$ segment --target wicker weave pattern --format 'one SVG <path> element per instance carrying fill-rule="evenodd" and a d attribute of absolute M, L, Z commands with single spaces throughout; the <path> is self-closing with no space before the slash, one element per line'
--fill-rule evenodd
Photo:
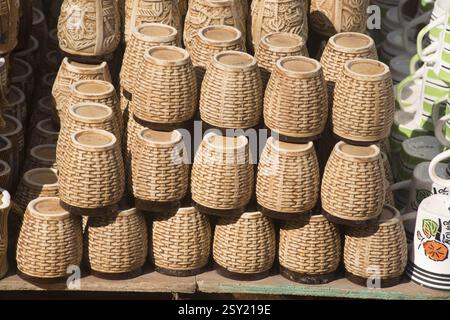
<path fill-rule="evenodd" d="M 353 60 L 347 63 L 336 85 L 335 90 L 332 113 L 333 132 L 343 138 L 360 141 L 378 141 L 388 137 L 393 122 L 395 101 L 392 79 L 389 72 L 385 74 L 377 80 L 373 80 L 373 77 L 364 80 L 360 77 L 356 76 L 350 69 L 353 63 L 367 61 L 367 65 L 371 60 Z"/>
<path fill-rule="evenodd" d="M 385 174 L 386 179 L 390 185 L 394 183 L 394 181 L 393 175 L 391 167 L 387 154 L 384 152 L 382 152 L 381 155 L 382 160 Z M 384 144 L 380 144 L 380 149 L 382 150 Z"/>
<path fill-rule="evenodd" d="M 143 137 L 146 132 L 153 131 L 145 129 L 139 132 L 136 142 L 136 146 L 132 150 L 132 188 L 135 198 L 142 200 L 165 202 L 181 200 L 185 196 L 188 189 L 188 166 L 185 160 L 187 151 L 180 133 L 176 131 L 171 134 L 179 134 L 180 140 L 167 143 L 155 143 Z"/>
<path fill-rule="evenodd" d="M 146 50 L 153 46 L 168 45 L 176 45 L 177 41 L 177 33 L 176 28 L 172 30 L 174 36 L 168 37 L 159 37 L 155 36 L 147 37 L 143 34 L 139 32 L 139 28 L 152 25 L 156 26 L 170 28 L 166 25 L 156 24 L 141 24 L 135 28 L 127 44 L 124 55 L 120 75 L 120 83 L 123 88 L 133 94 L 136 81 L 138 76 L 139 68 L 144 62 L 144 55 Z"/>
<path fill-rule="evenodd" d="M 192 270 L 204 267 L 208 262 L 210 254 L 211 242 L 211 229 L 209 219 L 190 206 L 185 208 L 180 208 L 175 214 L 161 215 L 157 215 L 153 223 L 151 259 L 152 263 L 161 268 L 183 271 Z"/>
<path fill-rule="evenodd" d="M 339 266 L 341 255 L 341 242 L 339 230 L 334 224 L 325 219 L 321 214 L 317 216 L 304 216 L 301 220 L 295 221 L 286 221 L 282 226 L 280 230 L 279 259 L 281 265 L 286 268 L 292 271 L 304 274 L 313 275 L 320 275 L 334 272 Z"/>
<path fill-rule="evenodd" d="M 304 74 L 292 74 L 282 67 L 283 61 L 288 61 L 296 57 L 280 59 L 269 81 L 264 100 L 264 120 L 267 127 L 274 131 L 287 136 L 307 138 L 316 136 L 322 133 L 325 127 L 327 121 L 328 107 L 328 101 L 325 83 L 321 67 L 312 72 L 307 76 Z"/>
<path fill-rule="evenodd" d="M 395 206 L 395 203 L 393 191 L 390 188 L 390 184 L 386 179 L 385 184 L 385 204 L 392 205 L 390 206 Z"/>
<path fill-rule="evenodd" d="M 107 217 L 89 217 L 84 234 L 85 258 L 90 269 L 100 272 L 109 273 L 118 273 L 131 272 L 142 267 L 146 261 L 148 236 L 146 222 L 144 216 L 133 208 Z"/>
<path fill-rule="evenodd" d="M 0 210 L 0 280 L 4 276 L 7 270 L 8 266 L 7 258 L 8 240 L 8 216 L 10 208 L 10 201 L 9 197 L 10 197 L 9 193 L 5 190 L 1 189 L 2 197 L 1 195 Z"/>
<path fill-rule="evenodd" d="M 244 149 L 237 150 L 235 149 L 230 152 L 225 152 L 219 149 L 215 149 L 205 142 L 209 138 L 208 134 L 203 140 L 196 154 L 192 168 L 191 179 L 191 185 L 192 199 L 196 202 L 206 207 L 217 209 L 234 209 L 245 206 L 249 202 L 253 192 L 254 178 L 253 168 L 249 161 L 249 148 L 247 143 Z"/>
<path fill-rule="evenodd" d="M 259 69 L 255 59 L 250 55 L 243 53 L 238 54 L 234 51 L 226 51 L 216 55 L 213 60 L 209 65 L 203 81 L 200 99 L 200 111 L 201 119 L 209 124 L 222 128 L 249 128 L 257 125 L 261 119 L 263 102 L 262 84 Z M 240 56 L 244 59 L 252 60 L 250 63 L 240 68 L 236 66 L 231 68 L 227 65 L 220 62 L 221 57 L 231 56 Z"/>
<path fill-rule="evenodd" d="M 277 142 L 271 136 L 267 142 L 260 159 L 257 178 L 256 191 L 257 200 L 260 205 L 268 209 L 280 212 L 291 213 L 295 213 L 304 212 L 312 209 L 318 200 L 320 184 L 319 165 L 315 151 L 312 143 L 307 144 L 304 149 L 300 151 L 287 151 L 276 147 Z"/>
<path fill-rule="evenodd" d="M 56 144 L 58 140 L 59 135 L 59 131 L 54 124 L 52 119 L 48 118 L 38 122 L 32 133 L 31 139 L 29 143 L 29 147 L 30 149 L 37 145 L 46 144 Z"/>
<path fill-rule="evenodd" d="M 374 276 L 373 272 L 376 270 L 376 275 L 383 279 L 402 275 L 407 263 L 407 249 L 405 232 L 401 221 L 396 217 L 390 223 L 372 225 L 362 228 L 346 228 L 345 233 L 344 258 L 344 263 L 346 270 L 357 276 L 366 277 Z"/>
<path fill-rule="evenodd" d="M 123 139 L 124 139 L 125 144 L 123 147 L 124 161 L 125 165 L 126 179 L 127 191 L 129 195 L 133 195 L 132 168 L 131 168 L 133 160 L 133 154 L 132 150 L 136 145 L 137 136 L 140 131 L 145 128 L 141 125 L 135 121 L 133 117 L 130 117 L 127 126 L 127 130 L 125 135 Z"/>
<path fill-rule="evenodd" d="M 245 213 L 239 217 L 228 217 L 220 218 L 217 223 L 214 234 L 213 251 L 213 255 L 215 262 L 229 271 L 244 274 L 252 274 L 266 271 L 271 268 L 274 261 L 276 248 L 275 239 L 275 230 L 272 222 L 258 211 L 254 213 Z"/>
<path fill-rule="evenodd" d="M 195 74 L 192 63 L 189 57 L 181 63 L 164 65 L 156 64 L 147 52 L 145 56 L 145 60 L 140 69 L 137 82 L 140 84 L 135 90 L 132 101 L 130 104 L 135 116 L 145 121 L 160 123 L 177 123 L 187 121 L 193 117 L 196 109 L 197 99 L 197 90 Z M 178 50 L 183 52 L 185 56 L 190 56 L 185 50 L 178 48 Z M 154 49 L 161 48 L 171 48 L 169 47 L 154 47 Z"/>
<path fill-rule="evenodd" d="M 339 218 L 350 220 L 365 221 L 376 217 L 380 214 L 384 201 L 384 173 L 380 155 L 364 159 L 350 159 L 341 152 L 336 150 L 345 144 L 340 141 L 335 147 L 328 160 L 322 181 L 321 193 L 322 207 L 329 213 Z"/>
<path fill-rule="evenodd" d="M 124 174 L 123 160 L 121 154 L 120 147 L 116 141 L 112 146 L 105 150 L 100 148 L 97 150 L 88 150 L 76 144 L 73 137 L 67 147 L 67 151 L 64 155 L 59 169 L 60 199 L 70 205 L 81 208 L 99 208 L 118 203 L 123 195 L 125 179 Z"/>
<path fill-rule="evenodd" d="M 21 228 L 17 246 L 17 266 L 20 271 L 26 275 L 43 278 L 54 278 L 67 276 L 67 268 L 71 265 L 80 265 L 82 257 L 82 243 L 81 218 L 73 216 L 69 214 L 59 215 L 55 218 L 32 211 L 27 208 Z M 38 198 L 39 201 L 43 199 L 58 199 L 56 198 Z"/>

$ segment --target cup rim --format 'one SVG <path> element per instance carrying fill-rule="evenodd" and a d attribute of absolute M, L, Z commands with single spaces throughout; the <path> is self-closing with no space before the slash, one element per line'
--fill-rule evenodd
<path fill-rule="evenodd" d="M 92 123 L 97 123 L 105 121 L 110 119 L 113 118 L 113 112 L 112 108 L 111 108 L 105 104 L 93 102 L 80 102 L 69 107 L 68 111 L 69 113 L 73 118 L 82 120 L 83 122 Z M 76 109 L 84 106 L 95 106 L 100 107 L 106 110 L 107 114 L 106 115 L 98 116 L 87 116 L 81 115 L 76 113 Z"/>
<path fill-rule="evenodd" d="M 97 73 L 103 70 L 108 67 L 106 62 L 104 61 L 98 64 L 90 64 L 82 63 L 75 61 L 72 59 L 68 57 L 64 57 L 61 64 L 61 68 L 64 68 L 63 67 L 72 72 L 79 73 L 79 70 L 83 71 L 84 73 L 88 73 L 92 74 Z M 73 63 L 81 64 L 80 66 L 72 64 Z"/>
<path fill-rule="evenodd" d="M 273 51 L 282 52 L 291 52 L 296 51 L 301 48 L 302 45 L 305 45 L 305 39 L 301 36 L 297 34 L 286 32 L 272 32 L 267 34 L 262 37 L 260 42 L 260 46 L 263 45 L 270 49 L 276 49 Z M 270 43 L 269 40 L 272 37 L 277 35 L 284 35 L 284 36 L 298 40 L 298 44 L 290 46 L 276 46 Z"/>
<path fill-rule="evenodd" d="M 37 210 L 36 207 L 37 204 L 43 202 L 48 201 L 52 201 L 60 203 L 60 201 L 59 197 L 39 197 L 29 202 L 27 209 L 30 213 L 40 217 L 44 217 L 51 220 L 53 219 L 57 219 L 70 216 L 70 213 L 66 210 L 60 206 L 61 210 L 60 211 L 62 212 L 54 213 L 43 213 Z"/>
<path fill-rule="evenodd" d="M 376 159 L 380 154 L 380 150 L 379 147 L 374 144 L 367 146 L 359 146 L 348 144 L 342 141 L 340 141 L 335 145 L 334 150 L 341 156 L 345 158 L 352 158 L 352 159 L 364 161 Z M 349 146 L 353 148 L 369 149 L 369 148 L 373 150 L 374 151 L 370 154 L 366 155 L 362 155 L 350 154 L 349 153 L 342 150 L 343 145 L 344 146 Z"/>
<path fill-rule="evenodd" d="M 232 26 L 226 25 L 210 25 L 202 28 L 198 30 L 197 35 L 204 42 L 209 44 L 225 46 L 235 43 L 240 41 L 242 37 L 242 32 L 238 29 Z M 205 36 L 205 32 L 213 29 L 218 29 L 227 30 L 231 31 L 235 33 L 235 37 L 231 39 L 227 40 L 218 40 L 209 38 Z"/>
<path fill-rule="evenodd" d="M 3 133 L 0 134 L 1 135 L 5 137 L 9 138 L 9 137 L 17 134 L 23 130 L 23 127 L 20 121 L 16 117 L 6 114 L 4 114 L 3 117 L 12 121 L 15 125 L 15 129 L 9 132 Z M 10 142 L 12 143 L 11 140 Z"/>
<path fill-rule="evenodd" d="M 382 79 L 385 79 L 391 76 L 390 70 L 388 66 L 380 61 L 371 59 L 357 58 L 359 59 L 353 59 L 346 62 L 344 66 L 344 71 L 348 74 L 353 78 L 364 81 L 378 81 Z M 362 63 L 371 64 L 382 68 L 384 70 L 376 74 L 365 74 L 359 73 L 351 69 L 353 65 Z"/>
<path fill-rule="evenodd" d="M 86 96 L 100 98 L 109 96 L 114 93 L 115 89 L 113 85 L 109 82 L 104 80 L 94 80 L 88 79 L 90 80 L 80 80 L 75 82 L 71 85 L 70 90 L 73 93 L 78 96 Z M 81 85 L 85 84 L 88 83 L 92 83 L 90 84 L 100 83 L 109 88 L 103 92 L 98 92 L 84 93 L 77 88 Z"/>
<path fill-rule="evenodd" d="M 252 69 L 256 67 L 257 65 L 257 61 L 255 57 L 245 52 L 238 51 L 232 50 L 226 50 L 218 53 L 213 56 L 213 63 L 214 65 L 222 70 L 227 71 L 244 71 Z M 244 56 L 250 60 L 248 64 L 243 66 L 225 64 L 219 60 L 220 58 L 221 57 L 227 55 Z"/>
<path fill-rule="evenodd" d="M 59 131 L 53 131 L 49 130 L 44 127 L 44 124 L 49 122 L 53 124 L 53 120 L 50 118 L 46 118 L 44 119 L 39 121 L 36 125 L 37 128 L 41 131 L 47 134 L 52 135 L 58 135 L 59 133 Z"/>
<path fill-rule="evenodd" d="M 11 81 L 12 83 L 24 81 L 22 80 L 26 79 L 32 75 L 33 71 L 33 69 L 29 63 L 25 60 L 19 57 L 13 57 L 11 62 L 11 66 L 15 60 L 16 64 L 17 63 L 21 64 L 26 70 L 26 72 L 25 73 L 14 77 L 11 74 Z"/>
<path fill-rule="evenodd" d="M 165 66 L 176 65 L 182 65 L 188 63 L 190 60 L 190 55 L 188 51 L 182 48 L 181 48 L 174 46 L 162 45 L 158 45 L 160 46 L 153 46 L 149 48 L 145 51 L 144 57 L 146 60 L 150 60 L 153 63 L 157 65 Z M 151 55 L 152 51 L 153 52 L 158 50 L 162 50 L 177 51 L 177 52 L 182 54 L 182 57 L 178 59 L 170 60 L 162 59 Z"/>
<path fill-rule="evenodd" d="M 354 32 L 344 32 L 336 34 L 329 39 L 329 43 L 339 50 L 340 51 L 349 53 L 352 52 L 359 52 L 366 51 L 374 47 L 375 43 L 373 39 L 369 36 L 362 33 Z M 340 38 L 345 36 L 356 36 L 367 39 L 369 43 L 363 46 L 359 47 L 351 47 L 353 48 L 343 46 L 338 44 L 337 45 L 336 39 Z"/>
<path fill-rule="evenodd" d="M 300 56 L 288 56 L 277 60 L 276 64 L 277 68 L 287 74 L 293 76 L 307 78 L 315 76 L 322 68 L 321 64 L 316 60 L 308 57 Z M 315 66 L 313 70 L 309 71 L 299 71 L 288 69 L 283 65 L 285 63 L 290 61 L 301 61 L 310 63 L 314 65 Z"/>
<path fill-rule="evenodd" d="M 35 187 L 58 187 L 59 184 L 58 184 L 57 170 L 53 168 L 47 168 L 41 167 L 39 168 L 34 168 L 29 170 L 24 173 L 23 178 L 26 183 Z M 32 175 L 40 172 L 50 172 L 54 173 L 57 179 L 56 183 L 43 183 L 45 184 L 34 182 L 31 178 Z"/>
<path fill-rule="evenodd" d="M 0 135 L 0 140 L 3 140 L 6 145 L 2 148 L 0 148 L 0 152 L 1 151 L 7 150 L 12 148 L 12 143 L 10 139 L 6 136 Z"/>
<path fill-rule="evenodd" d="M 176 40 L 178 33 L 177 29 L 173 27 L 166 24 L 153 22 L 147 22 L 139 24 L 133 28 L 132 35 L 138 39 L 145 41 L 152 42 L 167 42 L 171 41 Z M 150 27 L 152 26 L 156 26 L 164 28 L 170 30 L 169 34 L 164 36 L 160 36 L 146 35 L 140 31 L 144 28 Z"/>
<path fill-rule="evenodd" d="M 138 133 L 138 137 L 145 143 L 149 145 L 163 147 L 176 145 L 182 141 L 183 137 L 179 130 L 175 130 L 168 132 L 163 131 L 159 131 L 148 128 L 142 128 Z M 160 141 L 152 139 L 150 139 L 144 136 L 145 132 L 164 134 L 170 135 L 170 139 L 166 141 Z"/>
<path fill-rule="evenodd" d="M 217 134 L 216 132 L 209 132 L 204 136 L 203 140 L 210 148 L 214 150 L 227 151 L 237 150 L 244 149 L 248 146 L 248 140 L 244 135 L 240 135 L 236 137 L 229 137 Z M 237 144 L 236 147 L 230 146 L 227 145 L 229 144 L 225 144 L 225 147 L 219 147 L 215 145 L 212 141 L 212 139 L 216 139 L 217 138 L 221 139 L 228 138 L 232 138 L 236 139 Z"/>
<path fill-rule="evenodd" d="M 37 149 L 50 148 L 48 149 L 53 148 L 55 149 L 55 156 L 56 154 L 56 144 L 41 144 L 33 147 L 30 151 L 30 155 L 35 158 L 44 161 L 48 161 L 48 162 L 56 160 L 56 158 L 54 159 L 46 158 L 36 154 Z"/>
<path fill-rule="evenodd" d="M 116 145 L 117 139 L 113 133 L 107 131 L 102 129 L 88 128 L 89 129 L 84 129 L 78 130 L 72 133 L 71 136 L 71 140 L 74 145 L 78 148 L 83 150 L 92 151 L 96 151 L 107 150 L 112 148 Z M 78 136 L 87 132 L 94 132 L 98 134 L 100 134 L 104 136 L 108 136 L 111 140 L 107 143 L 100 145 L 95 145 L 95 146 L 84 144 L 80 142 L 77 140 Z"/>
<path fill-rule="evenodd" d="M 0 165 L 2 165 L 4 169 L 0 171 L 0 175 L 6 175 L 11 173 L 11 167 L 6 161 L 2 160 L 0 160 Z"/>
<path fill-rule="evenodd" d="M 271 147 L 276 150 L 279 151 L 290 154 L 303 154 L 309 152 L 313 149 L 314 145 L 313 142 L 310 141 L 306 143 L 300 144 L 295 144 L 284 142 L 278 140 L 273 137 L 269 137 L 266 143 L 270 144 Z M 296 147 L 296 149 L 292 149 L 286 148 L 284 147 L 285 143 L 287 145 L 291 145 Z"/>
<path fill-rule="evenodd" d="M 8 105 L 10 106 L 12 105 L 16 105 L 25 103 L 26 98 L 24 93 L 21 89 L 14 85 L 10 85 L 10 91 L 8 94 L 12 92 L 17 95 L 17 99 L 11 102 L 12 101 L 8 101 Z"/>

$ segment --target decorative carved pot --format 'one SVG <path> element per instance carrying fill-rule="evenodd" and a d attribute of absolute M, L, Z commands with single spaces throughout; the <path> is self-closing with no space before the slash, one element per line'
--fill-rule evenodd
<path fill-rule="evenodd" d="M 17 44 L 18 40 L 17 38 L 19 29 L 19 22 L 20 0 L 0 0 L 0 55 L 4 55 L 14 50 Z"/>

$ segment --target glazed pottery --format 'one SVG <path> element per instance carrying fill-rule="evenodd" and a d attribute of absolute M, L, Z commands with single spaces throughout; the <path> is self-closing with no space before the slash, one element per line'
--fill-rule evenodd
<path fill-rule="evenodd" d="M 72 213 L 86 215 L 105 215 L 111 211 L 115 204 L 119 202 L 124 193 L 125 180 L 124 173 L 124 168 L 119 144 L 116 138 L 112 133 L 99 129 L 84 129 L 71 133 L 71 138 L 63 158 L 60 163 L 59 172 L 59 178 L 61 205 Z"/>
<path fill-rule="evenodd" d="M 294 221 L 287 221 L 282 224 L 280 230 L 280 241 L 278 251 L 281 275 L 291 280 L 302 283 L 311 284 L 321 284 L 330 282 L 335 279 L 337 270 L 341 259 L 341 236 L 338 227 L 329 221 L 322 215 L 305 215 Z"/>
<path fill-rule="evenodd" d="M 150 129 L 142 129 L 137 133 L 136 146 L 131 150 L 132 154 L 132 188 L 136 207 L 142 210 L 153 212 L 167 211 L 167 207 L 179 207 L 181 199 L 185 197 L 188 187 L 189 171 L 187 161 L 187 151 L 184 143 L 182 134 L 177 130 L 170 132 L 155 131 Z"/>
<path fill-rule="evenodd" d="M 67 271 L 70 266 L 79 266 L 81 262 L 83 247 L 82 239 L 81 218 L 73 216 L 59 205 L 59 199 L 56 197 L 40 197 L 30 202 L 25 213 L 17 245 L 17 266 L 19 275 L 28 280 L 37 281 L 54 281 L 65 279 L 68 275 Z"/>
<path fill-rule="evenodd" d="M 274 132 L 280 135 L 280 139 L 290 141 L 303 141 L 314 140 L 324 131 L 327 120 L 328 112 L 328 101 L 326 85 L 320 63 L 313 59 L 298 56 L 280 58 L 277 62 L 267 87 L 264 100 L 264 121 L 266 126 Z"/>
<path fill-rule="evenodd" d="M 247 53 L 235 51 L 224 51 L 215 55 L 208 67 L 202 85 L 200 100 L 200 113 L 201 119 L 209 125 L 216 127 L 223 128 L 243 129 L 252 127 L 259 124 L 262 114 L 263 99 L 262 84 L 259 70 L 256 59 Z"/>
<path fill-rule="evenodd" d="M 252 195 L 254 182 L 254 175 L 250 155 L 248 139 L 245 136 L 233 137 L 220 136 L 212 132 L 205 135 L 195 157 L 192 169 L 191 184 L 192 199 L 196 204 L 197 209 L 202 213 L 221 214 L 227 215 L 232 214 L 240 214 L 244 212 L 245 207 L 249 202 Z"/>
<path fill-rule="evenodd" d="M 357 59 L 346 62 L 340 78 L 336 83 L 332 113 L 332 120 L 333 132 L 341 138 L 350 141 L 363 144 L 368 144 L 375 143 L 388 137 L 394 118 L 394 107 L 395 105 L 393 85 L 392 80 L 388 66 L 378 61 L 367 59 Z"/>
<path fill-rule="evenodd" d="M 276 252 L 275 235 L 275 230 L 272 222 L 260 212 L 246 212 L 239 216 L 233 217 L 232 216 L 219 218 L 215 227 L 213 245 L 213 257 L 216 264 L 217 271 L 224 276 L 234 278 L 239 278 L 248 280 L 253 279 L 258 279 L 266 277 L 274 262 Z"/>
<path fill-rule="evenodd" d="M 2 40 L 0 44 L 0 55 L 4 55 L 9 53 L 14 50 L 17 44 L 18 38 L 20 9 L 20 5 L 18 0 L 4 0 L 0 2 L 1 9 L 0 13 L 1 29 L 0 36 Z"/>
<path fill-rule="evenodd" d="M 156 215 L 153 221 L 152 234 L 152 245 L 150 253 L 151 262 L 155 265 L 155 270 L 161 273 L 174 276 L 192 276 L 204 271 L 204 267 L 208 264 L 210 255 L 212 235 L 209 219 L 192 207 L 182 207 L 177 210 L 172 210 L 165 213 Z"/>
<path fill-rule="evenodd" d="M 369 223 L 376 219 L 381 213 L 384 202 L 385 175 L 379 148 L 375 145 L 365 147 L 350 145 L 343 142 L 338 142 L 335 146 L 326 165 L 322 181 L 321 194 L 322 206 L 326 217 L 333 222 L 340 224 L 364 224 Z"/>
<path fill-rule="evenodd" d="M 64 0 L 62 4 L 58 21 L 58 36 L 60 49 L 71 55 L 84 57 L 104 56 L 114 52 L 118 45 L 120 40 L 120 20 L 117 1 L 113 0 Z"/>
<path fill-rule="evenodd" d="M 7 256 L 8 242 L 8 216 L 10 208 L 11 203 L 10 202 L 10 195 L 7 190 L 1 189 L 0 219 L 0 279 L 4 277 L 8 270 L 8 260 Z"/>
<path fill-rule="evenodd" d="M 165 130 L 175 129 L 193 117 L 196 109 L 197 99 L 197 91 L 196 80 L 193 66 L 189 54 L 186 50 L 172 46 L 155 46 L 146 51 L 144 57 L 144 63 L 142 63 L 137 80 L 139 86 L 135 88 L 130 106 L 136 120 L 156 130 Z"/>
<path fill-rule="evenodd" d="M 49 168 L 57 168 L 56 157 L 56 144 L 42 144 L 31 148 L 29 156 L 26 159 L 24 166 L 24 172 L 35 168 L 42 168 L 40 167 Z"/>
<path fill-rule="evenodd" d="M 52 119 L 48 118 L 38 122 L 32 133 L 31 137 L 28 144 L 28 148 L 30 149 L 38 145 L 45 144 L 56 144 L 58 140 L 59 132 L 60 131 L 57 125 L 53 121 Z"/>
<path fill-rule="evenodd" d="M 314 147 L 312 142 L 305 144 L 293 144 L 279 141 L 270 136 L 260 158 L 258 169 L 256 188 L 256 195 L 258 204 L 262 207 L 261 211 L 265 214 L 275 217 L 295 217 L 312 209 L 316 205 L 319 195 L 320 182 L 319 167 Z"/>

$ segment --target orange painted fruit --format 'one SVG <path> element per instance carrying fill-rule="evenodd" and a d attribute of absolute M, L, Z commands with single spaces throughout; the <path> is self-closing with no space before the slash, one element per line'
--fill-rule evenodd
<path fill-rule="evenodd" d="M 448 258 L 448 249 L 445 245 L 434 240 L 430 241 L 426 241 L 423 245 L 426 256 L 428 256 L 431 260 L 438 261 L 443 261 Z"/>

